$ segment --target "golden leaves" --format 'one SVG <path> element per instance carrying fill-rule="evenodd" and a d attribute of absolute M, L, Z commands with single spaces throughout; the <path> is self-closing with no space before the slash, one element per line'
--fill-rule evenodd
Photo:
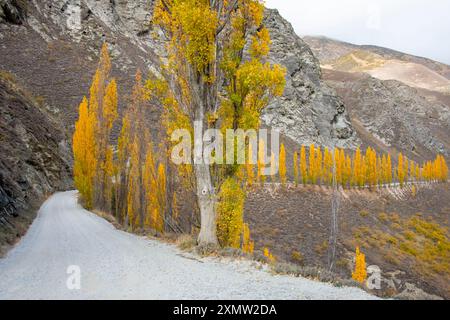
<path fill-rule="evenodd" d="M 356 249 L 355 265 L 355 269 L 353 273 L 352 274 L 352 278 L 356 281 L 360 283 L 364 283 L 366 281 L 367 277 L 366 264 L 365 260 L 365 256 L 360 250 L 358 246 Z"/>
<path fill-rule="evenodd" d="M 228 178 L 222 185 L 219 195 L 219 203 L 217 209 L 218 214 L 217 221 L 217 233 L 220 244 L 224 247 L 240 248 L 240 238 L 243 226 L 243 216 L 245 197 L 245 193 L 237 181 L 233 178 Z"/>

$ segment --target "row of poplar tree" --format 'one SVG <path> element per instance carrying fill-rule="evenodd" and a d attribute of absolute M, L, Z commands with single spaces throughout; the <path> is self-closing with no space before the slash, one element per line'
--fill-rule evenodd
<path fill-rule="evenodd" d="M 314 145 L 308 147 L 302 146 L 300 151 L 294 152 L 293 157 L 293 177 L 295 184 L 332 185 L 335 177 L 336 184 L 346 188 L 370 186 L 379 186 L 397 183 L 402 187 L 405 183 L 422 181 L 435 182 L 447 182 L 449 170 L 445 158 L 438 154 L 434 161 L 428 161 L 420 165 L 399 152 L 397 164 L 393 166 L 391 155 L 387 154 L 379 155 L 372 147 L 367 148 L 364 155 L 359 147 L 353 154 L 346 154 L 345 150 L 337 148 L 333 151 L 328 148 L 323 149 Z M 277 176 L 273 169 L 272 180 L 278 179 L 283 184 L 287 182 L 286 153 L 283 143 L 280 148 L 279 161 L 279 172 Z M 264 151 L 264 144 L 260 141 L 258 150 L 257 181 L 263 182 L 267 179 L 262 175 Z M 247 180 L 250 185 L 255 179 L 253 165 L 247 164 Z M 274 164 L 275 158 L 272 153 L 271 168 L 277 168 Z"/>
<path fill-rule="evenodd" d="M 73 138 L 74 170 L 74 180 L 86 207 L 100 209 L 114 213 L 122 223 L 133 228 L 147 227 L 162 233 L 168 223 L 167 216 L 174 221 L 178 215 L 176 193 L 172 191 L 172 196 L 168 197 L 167 157 L 155 157 L 154 148 L 149 130 L 145 123 L 145 113 L 146 103 L 149 99 L 149 91 L 161 91 L 158 81 L 149 81 L 144 87 L 141 74 L 137 73 L 130 100 L 123 116 L 121 130 L 116 149 L 112 143 L 112 129 L 118 118 L 118 102 L 117 83 L 111 76 L 111 63 L 106 44 L 101 49 L 100 61 L 91 85 L 89 96 L 84 98 L 79 107 L 79 118 L 76 123 Z M 303 146 L 293 156 L 293 179 L 296 184 L 332 185 L 335 174 L 337 184 L 346 187 L 376 186 L 397 182 L 402 185 L 409 181 L 448 181 L 448 168 L 443 156 L 439 155 L 435 160 L 420 165 L 399 154 L 397 164 L 394 168 L 389 154 L 377 155 L 376 151 L 369 147 L 364 155 L 359 148 L 351 155 L 340 149 L 329 150 L 312 145 L 308 147 Z M 263 182 L 268 178 L 262 174 L 266 155 L 264 143 L 260 141 L 258 145 L 258 160 L 256 174 L 254 166 L 249 164 L 241 168 L 242 174 L 238 174 L 239 179 L 229 179 L 222 185 L 219 195 L 217 225 L 219 241 L 230 246 L 237 247 L 242 239 L 247 251 L 253 250 L 248 227 L 243 224 L 243 208 L 245 200 L 245 190 L 241 185 L 251 185 L 254 181 Z M 285 145 L 281 144 L 278 167 L 275 163 L 275 155 L 271 154 L 272 182 L 278 179 L 282 183 L 287 183 L 286 155 Z M 192 179 L 192 169 L 188 166 L 178 168 L 188 179 Z M 250 143 L 249 154 L 253 154 Z"/>
<path fill-rule="evenodd" d="M 164 220 L 167 203 L 166 167 L 163 160 L 158 162 L 154 155 L 154 148 L 149 130 L 145 124 L 145 109 L 146 96 L 140 72 L 137 73 L 134 85 L 128 106 L 124 113 L 120 135 L 118 139 L 117 148 L 111 144 L 113 127 L 118 118 L 118 97 L 116 80 L 110 76 L 111 63 L 106 44 L 101 49 L 100 61 L 92 82 L 89 97 L 84 97 L 79 107 L 79 118 L 76 123 L 73 137 L 74 177 L 75 186 L 79 191 L 85 205 L 89 209 L 93 208 L 113 212 L 120 221 L 133 228 L 148 227 L 160 232 L 164 232 Z"/>

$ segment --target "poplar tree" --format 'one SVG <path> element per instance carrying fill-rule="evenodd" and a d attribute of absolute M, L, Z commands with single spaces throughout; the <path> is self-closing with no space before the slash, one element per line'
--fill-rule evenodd
<path fill-rule="evenodd" d="M 387 183 L 392 184 L 393 182 L 393 171 L 392 162 L 390 154 L 388 154 L 387 161 Z"/>
<path fill-rule="evenodd" d="M 164 227 L 165 215 L 167 204 L 167 183 L 166 170 L 164 164 L 160 163 L 158 167 L 157 176 L 157 188 L 156 192 L 158 201 L 155 213 L 154 220 L 154 229 L 160 233 L 164 233 Z"/>
<path fill-rule="evenodd" d="M 162 102 L 165 109 L 182 115 L 191 128 L 197 123 L 200 136 L 209 128 L 232 129 L 258 129 L 260 124 L 260 113 L 273 96 L 280 96 L 283 92 L 285 81 L 285 70 L 279 66 L 262 62 L 269 52 L 270 44 L 270 36 L 268 30 L 262 26 L 264 7 L 259 0 L 241 0 L 237 1 L 219 0 L 212 1 L 198 0 L 158 0 L 155 5 L 153 21 L 160 30 L 167 45 L 167 63 L 162 69 L 162 75 L 166 84 L 165 96 Z M 201 244 L 217 244 L 216 225 L 217 196 L 215 190 L 220 190 L 222 183 L 240 171 L 240 167 L 235 165 L 222 177 L 208 164 L 196 158 L 193 168 L 198 207 L 200 211 L 201 225 L 198 241 Z M 244 59 L 244 47 L 249 47 L 249 56 Z"/>
<path fill-rule="evenodd" d="M 329 186 L 331 186 L 333 181 L 333 169 L 334 165 L 333 160 L 333 155 L 328 148 L 325 148 L 324 155 L 323 164 L 324 162 L 323 169 L 323 178 L 325 183 Z M 337 162 L 338 164 L 339 160 L 339 151 L 336 147 L 334 154 L 334 158 Z M 339 175 L 337 171 L 337 176 Z"/>
<path fill-rule="evenodd" d="M 317 176 L 316 167 L 315 167 L 317 162 L 316 159 L 316 151 L 315 146 L 316 145 L 312 144 L 309 149 L 309 167 L 308 176 L 312 184 L 316 184 L 317 182 Z"/>
<path fill-rule="evenodd" d="M 89 99 L 84 98 L 80 106 L 79 115 L 79 119 L 76 124 L 73 139 L 74 167 L 74 177 L 75 183 L 81 194 L 85 202 L 87 208 L 98 207 L 109 210 L 111 205 L 112 185 L 112 177 L 114 173 L 113 158 L 113 151 L 110 142 L 110 136 L 112 127 L 117 117 L 117 85 L 114 79 L 110 79 L 110 75 L 111 64 L 106 43 L 102 46 L 98 67 L 93 78 L 91 86 Z"/>
<path fill-rule="evenodd" d="M 249 225 L 246 223 L 244 223 L 243 226 L 242 239 L 243 237 L 242 244 L 242 251 L 245 253 L 249 254 L 253 254 L 254 250 L 254 241 L 251 240 L 251 237 Z"/>
<path fill-rule="evenodd" d="M 74 157 L 74 183 L 84 201 L 86 208 L 90 209 L 93 207 L 94 191 L 94 181 L 97 162 L 95 155 L 95 142 L 94 127 L 93 123 L 95 119 L 95 115 L 89 110 L 87 98 L 85 96 L 79 107 L 79 119 L 76 121 L 72 144 L 72 148 Z"/>
<path fill-rule="evenodd" d="M 228 178 L 223 184 L 219 193 L 219 198 L 224 201 L 219 201 L 218 206 L 217 232 L 219 241 L 222 246 L 225 247 L 240 248 L 240 238 L 243 227 L 243 214 L 245 198 L 245 195 L 238 182 L 233 178 Z"/>
<path fill-rule="evenodd" d="M 352 278 L 356 281 L 360 283 L 364 283 L 366 281 L 367 277 L 366 264 L 365 259 L 365 255 L 360 251 L 359 247 L 356 248 L 355 265 L 355 269 L 353 273 L 352 274 Z"/>
<path fill-rule="evenodd" d="M 399 153 L 398 159 L 397 172 L 398 182 L 400 183 L 400 187 L 403 187 L 404 185 L 405 179 L 404 162 L 404 158 L 402 153 Z"/>
<path fill-rule="evenodd" d="M 284 144 L 281 144 L 279 156 L 279 170 L 280 180 L 281 184 L 285 185 L 287 181 L 286 174 L 286 153 Z"/>
<path fill-rule="evenodd" d="M 259 141 L 258 148 L 257 171 L 257 176 L 258 180 L 260 183 L 264 183 L 266 179 L 266 177 L 264 174 L 265 163 L 266 151 L 264 142 L 261 138 Z"/>
<path fill-rule="evenodd" d="M 130 150 L 129 172 L 127 194 L 127 214 L 126 221 L 131 228 L 134 229 L 140 227 L 141 198 L 140 196 L 141 190 L 140 171 L 140 153 L 138 139 L 135 137 L 131 145 Z"/>
<path fill-rule="evenodd" d="M 353 184 L 357 186 L 362 187 L 363 185 L 363 181 L 362 162 L 361 149 L 358 147 L 355 153 L 353 164 L 353 177 L 352 175 Z"/>
<path fill-rule="evenodd" d="M 305 146 L 303 146 L 301 147 L 300 156 L 300 170 L 302 178 L 302 182 L 304 186 L 305 185 L 308 183 L 308 172 L 306 156 L 306 150 Z"/>
<path fill-rule="evenodd" d="M 345 160 L 344 174 L 343 181 L 343 186 L 345 187 L 349 185 L 351 186 L 352 184 L 352 161 L 350 155 L 347 155 L 346 159 Z"/>
<path fill-rule="evenodd" d="M 293 164 L 294 176 L 294 180 L 295 186 L 298 186 L 299 180 L 299 165 L 298 152 L 295 151 L 293 155 Z"/>
<path fill-rule="evenodd" d="M 323 179 L 323 158 L 322 151 L 320 147 L 318 147 L 317 149 L 316 147 L 317 156 L 316 154 L 315 160 L 316 162 L 314 166 L 315 168 L 316 181 L 319 185 Z"/>
<path fill-rule="evenodd" d="M 118 116 L 117 111 L 118 106 L 117 87 L 115 79 L 110 77 L 111 63 L 107 44 L 104 43 L 101 50 L 99 63 L 90 88 L 89 108 L 94 118 L 91 123 L 95 137 L 95 157 L 97 161 L 95 172 L 94 185 L 94 196 L 95 206 L 105 209 L 109 209 L 110 205 L 109 201 L 111 192 L 112 164 L 112 158 L 110 154 L 111 147 L 110 142 L 111 130 L 114 123 Z"/>
<path fill-rule="evenodd" d="M 150 228 L 156 230 L 157 226 L 153 217 L 155 208 L 158 208 L 158 195 L 157 176 L 155 160 L 153 154 L 153 145 L 150 143 L 148 143 L 143 172 L 143 183 L 145 195 L 145 221 L 144 223 L 145 227 Z"/>

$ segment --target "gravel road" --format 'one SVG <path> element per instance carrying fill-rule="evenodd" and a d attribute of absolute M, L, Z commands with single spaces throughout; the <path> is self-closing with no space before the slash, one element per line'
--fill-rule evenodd
<path fill-rule="evenodd" d="M 263 270 L 258 270 L 248 261 L 226 261 L 212 258 L 196 259 L 188 256 L 173 246 L 116 230 L 112 225 L 99 217 L 81 208 L 77 203 L 77 192 L 57 193 L 47 200 L 42 206 L 36 219 L 23 239 L 4 259 L 0 259 L 0 299 L 258 299 L 373 299 L 374 297 L 356 288 L 339 288 L 305 279 L 285 276 L 274 276 Z"/>

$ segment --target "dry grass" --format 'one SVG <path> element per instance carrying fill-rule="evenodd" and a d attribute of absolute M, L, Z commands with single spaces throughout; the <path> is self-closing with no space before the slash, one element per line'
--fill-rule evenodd
<path fill-rule="evenodd" d="M 328 249 L 329 245 L 327 240 L 324 240 L 323 242 L 315 246 L 315 251 L 318 255 L 322 255 L 326 253 Z"/>
<path fill-rule="evenodd" d="M 184 234 L 182 235 L 181 235 L 177 238 L 175 244 L 176 242 L 177 247 L 181 249 L 181 250 L 185 250 L 185 251 L 193 249 L 196 245 L 196 242 L 192 235 Z"/>
<path fill-rule="evenodd" d="M 117 223 L 117 222 L 114 216 L 107 212 L 95 209 L 91 211 L 100 217 L 104 219 L 110 223 L 114 225 Z"/>
<path fill-rule="evenodd" d="M 307 267 L 299 266 L 294 264 L 286 263 L 276 263 L 272 265 L 271 269 L 275 274 L 288 275 L 298 277 L 302 277 L 313 280 L 332 284 L 338 287 L 346 286 L 349 287 L 356 287 L 364 289 L 362 285 L 352 280 L 348 280 L 340 278 L 337 274 L 331 272 L 317 267 Z"/>
<path fill-rule="evenodd" d="M 386 231 L 371 227 L 360 227 L 353 230 L 353 234 L 356 240 L 357 244 L 369 251 L 380 251 L 385 261 L 399 267 L 410 268 L 425 278 L 442 283 L 450 290 L 450 246 L 449 233 L 447 228 L 440 225 L 430 218 L 425 219 L 419 215 L 408 218 L 402 219 L 393 214 L 390 219 L 390 228 Z"/>
<path fill-rule="evenodd" d="M 17 79 L 16 78 L 13 74 L 9 72 L 4 70 L 0 70 L 0 79 L 4 80 L 13 84 L 15 84 L 17 83 Z"/>

